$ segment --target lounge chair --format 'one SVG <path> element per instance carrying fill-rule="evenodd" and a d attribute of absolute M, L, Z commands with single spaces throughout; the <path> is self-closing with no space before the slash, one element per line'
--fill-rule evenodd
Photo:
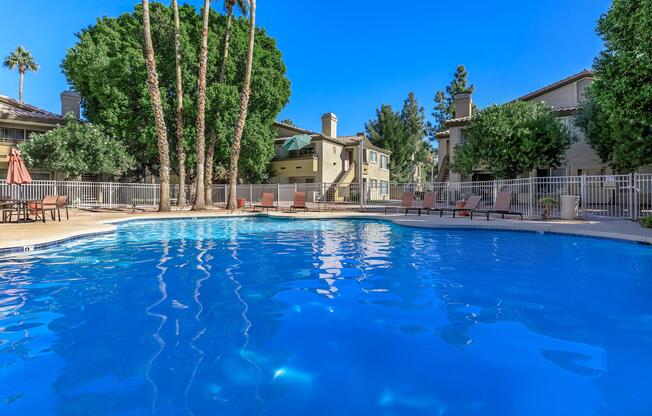
<path fill-rule="evenodd" d="M 31 203 L 27 208 L 29 213 L 35 215 L 35 219 L 37 220 L 41 219 L 45 224 L 45 213 L 49 212 L 53 221 L 55 220 L 57 211 L 60 214 L 59 207 L 57 202 L 60 196 L 56 195 L 47 195 L 39 202 Z"/>
<path fill-rule="evenodd" d="M 493 209 L 485 211 L 478 211 L 486 214 L 487 221 L 489 221 L 490 214 L 500 214 L 503 220 L 505 217 L 505 215 L 516 215 L 520 216 L 520 219 L 523 220 L 523 213 L 511 211 L 511 206 L 512 192 L 508 191 L 504 191 L 498 193 L 495 204 Z"/>
<path fill-rule="evenodd" d="M 444 208 L 440 209 L 440 217 L 442 217 L 444 211 L 448 212 L 452 212 L 454 219 L 457 212 L 466 211 L 470 213 L 470 219 L 473 220 L 473 214 L 476 210 L 482 198 L 481 196 L 472 196 L 468 198 L 463 208 Z"/>
<path fill-rule="evenodd" d="M 306 205 L 306 193 L 304 192 L 295 192 L 294 195 L 294 200 L 293 204 L 290 208 L 291 211 L 294 212 L 297 210 L 301 209 L 305 211 L 308 211 L 308 207 Z"/>
<path fill-rule="evenodd" d="M 414 207 L 406 208 L 406 216 L 409 211 L 417 211 L 419 216 L 420 216 L 422 212 L 426 212 L 428 215 L 432 211 L 437 211 L 441 212 L 441 208 L 436 207 L 436 192 L 426 192 L 423 198 L 423 202 L 421 207 Z"/>
<path fill-rule="evenodd" d="M 401 209 L 405 209 L 405 213 L 407 216 L 408 209 L 412 209 L 413 205 L 414 193 L 412 192 L 404 192 L 402 198 L 402 199 L 400 207 L 398 207 L 386 206 L 384 211 L 386 215 L 389 208 L 395 208 L 397 211 Z"/>
<path fill-rule="evenodd" d="M 270 209 L 278 210 L 278 207 L 274 205 L 274 193 L 263 193 L 261 201 L 261 203 L 253 206 L 253 211 L 256 211 L 256 208 L 261 208 L 261 211 L 267 210 L 268 213 Z"/>

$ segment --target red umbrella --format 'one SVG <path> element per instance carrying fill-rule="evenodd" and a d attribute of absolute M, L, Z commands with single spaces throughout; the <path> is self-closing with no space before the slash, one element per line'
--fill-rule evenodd
<path fill-rule="evenodd" d="M 18 150 L 16 148 L 12 148 L 9 153 L 9 157 L 7 177 L 6 182 L 9 185 L 15 184 L 19 185 L 31 183 L 32 181 L 31 177 Z"/>

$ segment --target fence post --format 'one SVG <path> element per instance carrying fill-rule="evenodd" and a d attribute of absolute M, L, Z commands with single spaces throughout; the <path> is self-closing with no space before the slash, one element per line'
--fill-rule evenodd
<path fill-rule="evenodd" d="M 635 208 L 634 197 L 636 191 L 634 179 L 634 174 L 630 172 L 629 176 L 628 197 L 628 209 L 629 219 L 633 220 L 637 220 L 637 209 Z"/>
<path fill-rule="evenodd" d="M 534 179 L 531 175 L 529 178 L 529 217 L 532 218 L 534 217 Z"/>
<path fill-rule="evenodd" d="M 249 200 L 252 205 L 253 203 L 253 184 L 250 184 L 249 187 Z"/>
<path fill-rule="evenodd" d="M 497 180 L 494 180 L 493 183 L 493 203 L 495 207 L 496 199 L 497 201 L 498 188 L 498 184 Z"/>
<path fill-rule="evenodd" d="M 585 208 L 586 201 L 587 197 L 587 185 L 586 176 L 584 173 L 580 178 L 580 209 L 582 213 Z"/>

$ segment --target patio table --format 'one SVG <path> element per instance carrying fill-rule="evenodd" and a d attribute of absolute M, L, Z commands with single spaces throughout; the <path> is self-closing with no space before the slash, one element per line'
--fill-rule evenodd
<path fill-rule="evenodd" d="M 11 200 L 2 201 L 2 205 L 12 205 L 16 207 L 17 213 L 23 212 L 23 222 L 29 222 L 29 211 L 28 209 L 30 204 L 40 203 L 42 201 L 39 199 L 9 199 Z M 21 221 L 20 220 L 20 216 L 19 214 L 17 222 Z"/>

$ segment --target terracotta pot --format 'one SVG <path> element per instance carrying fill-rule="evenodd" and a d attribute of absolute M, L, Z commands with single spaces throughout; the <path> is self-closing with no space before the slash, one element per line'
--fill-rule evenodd
<path fill-rule="evenodd" d="M 466 200 L 456 201 L 456 208 L 464 208 L 465 205 L 467 201 Z M 468 216 L 471 214 L 467 211 L 460 211 L 456 214 L 459 216 Z"/>
<path fill-rule="evenodd" d="M 244 208 L 246 200 L 243 198 L 237 198 L 237 208 L 240 209 Z"/>

